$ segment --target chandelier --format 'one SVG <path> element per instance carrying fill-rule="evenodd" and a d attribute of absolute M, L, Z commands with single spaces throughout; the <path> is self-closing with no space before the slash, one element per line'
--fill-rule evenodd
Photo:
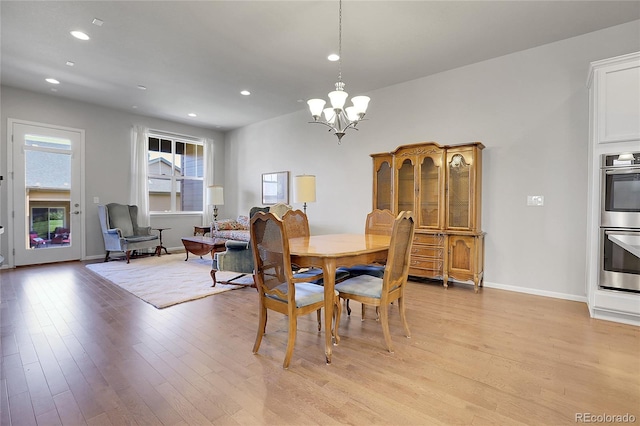
<path fill-rule="evenodd" d="M 348 97 L 348 93 L 344 91 L 345 84 L 342 81 L 341 68 L 342 70 L 342 0 L 340 0 L 339 5 L 339 65 L 338 80 L 335 84 L 335 91 L 330 92 L 328 96 L 332 107 L 324 108 L 326 101 L 322 99 L 310 99 L 307 103 L 314 121 L 309 123 L 315 123 L 322 124 L 329 127 L 332 132 L 337 136 L 339 145 L 347 129 L 351 128 L 358 130 L 356 126 L 363 118 L 366 112 L 370 98 L 366 96 L 356 96 L 351 99 L 353 105 L 345 108 L 344 106 Z M 324 119 L 321 118 L 324 113 Z"/>

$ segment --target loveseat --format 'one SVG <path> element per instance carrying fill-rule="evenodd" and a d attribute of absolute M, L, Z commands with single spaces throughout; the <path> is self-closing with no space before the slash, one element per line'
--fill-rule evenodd
<path fill-rule="evenodd" d="M 241 215 L 234 219 L 226 219 L 213 221 L 211 224 L 211 237 L 221 239 L 249 242 L 249 217 Z"/>

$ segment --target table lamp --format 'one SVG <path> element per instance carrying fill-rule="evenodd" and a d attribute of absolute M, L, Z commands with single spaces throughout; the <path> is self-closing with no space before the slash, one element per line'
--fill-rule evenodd
<path fill-rule="evenodd" d="M 307 202 L 316 202 L 316 179 L 315 175 L 299 175 L 295 177 L 295 189 L 294 198 L 295 202 L 303 202 L 304 213 L 306 213 Z"/>
<path fill-rule="evenodd" d="M 218 205 L 224 205 L 223 187 L 219 185 L 212 185 L 207 188 L 207 203 L 209 206 L 213 205 L 213 218 L 214 222 L 217 218 L 218 210 Z"/>

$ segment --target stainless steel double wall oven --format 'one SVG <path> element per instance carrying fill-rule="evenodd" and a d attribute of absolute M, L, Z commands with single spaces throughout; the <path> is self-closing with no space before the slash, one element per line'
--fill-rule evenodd
<path fill-rule="evenodd" d="M 600 240 L 600 264 L 599 287 L 634 292 L 640 292 L 640 153 L 622 153 L 620 154 L 606 154 L 602 156 L 601 169 L 602 180 L 601 185 Z"/>

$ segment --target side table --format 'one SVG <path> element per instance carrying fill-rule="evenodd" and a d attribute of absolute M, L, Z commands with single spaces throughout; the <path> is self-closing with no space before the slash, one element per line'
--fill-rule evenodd
<path fill-rule="evenodd" d="M 193 235 L 195 236 L 200 234 L 200 235 L 204 236 L 208 233 L 210 233 L 210 227 L 208 226 L 194 226 L 194 231 Z"/>
<path fill-rule="evenodd" d="M 162 231 L 173 229 L 171 228 L 168 227 L 164 228 L 152 228 L 153 230 L 157 230 L 159 233 L 159 244 L 156 248 L 156 253 L 159 258 L 160 258 L 162 249 L 164 249 L 166 254 L 169 254 L 166 247 L 163 246 L 162 235 Z"/>

